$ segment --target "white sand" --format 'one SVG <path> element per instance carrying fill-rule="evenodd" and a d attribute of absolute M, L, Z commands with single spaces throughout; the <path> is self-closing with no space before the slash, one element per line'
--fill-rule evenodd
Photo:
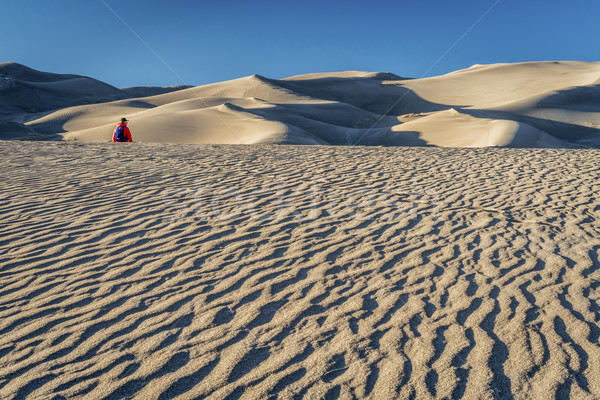
<path fill-rule="evenodd" d="M 223 146 L 4 142 L 0 150 L 0 394 L 1 399 L 247 399 L 338 398 L 415 399 L 441 398 L 489 399 L 600 398 L 600 280 L 598 204 L 600 153 L 594 150 L 385 148 L 306 146 Z"/>
<path fill-rule="evenodd" d="M 540 62 L 478 66 L 437 77 L 422 79 L 405 79 L 393 74 L 352 71 L 312 74 L 277 80 L 257 75 L 193 88 L 133 88 L 120 90 L 90 78 L 37 72 L 15 64 L 0 64 L 0 105 L 11 113 L 0 115 L 0 138 L 58 137 L 62 139 L 89 142 L 109 141 L 116 122 L 127 116 L 135 142 L 244 144 L 263 143 L 428 146 L 461 147 L 514 147 L 547 148 L 566 147 L 570 144 L 600 147 L 600 63 L 568 62 Z"/>

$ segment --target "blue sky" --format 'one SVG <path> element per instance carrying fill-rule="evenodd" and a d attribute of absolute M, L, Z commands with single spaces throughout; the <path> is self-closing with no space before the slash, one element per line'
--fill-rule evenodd
<path fill-rule="evenodd" d="M 272 78 L 281 78 L 305 73 L 350 70 L 385 71 L 408 77 L 439 75 L 476 64 L 548 60 L 600 61 L 600 2 L 593 0 L 477 0 L 317 1 L 311 0 L 297 1 L 109 0 L 0 0 L 1 62 L 14 61 L 42 71 L 88 75 L 118 87 L 185 84 L 199 85 L 233 79 L 257 73 Z M 135 35 L 119 18 L 133 30 Z"/>

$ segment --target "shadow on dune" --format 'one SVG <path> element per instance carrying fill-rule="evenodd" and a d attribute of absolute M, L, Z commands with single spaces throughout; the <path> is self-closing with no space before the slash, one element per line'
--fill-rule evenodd
<path fill-rule="evenodd" d="M 377 114 L 384 114 L 399 115 L 409 113 L 418 113 L 447 110 L 451 106 L 429 102 L 419 96 L 412 90 L 396 85 L 389 85 L 382 83 L 390 78 L 387 74 L 379 74 L 373 77 L 338 78 L 334 77 L 300 80 L 268 80 L 273 84 L 302 95 L 325 100 L 342 102 Z"/>
<path fill-rule="evenodd" d="M 26 136 L 31 135 L 35 135 L 36 133 L 34 130 L 27 126 L 14 122 L 4 122 L 0 121 L 0 140 L 8 140 L 17 139 Z"/>
<path fill-rule="evenodd" d="M 265 83 L 288 90 L 296 94 L 322 100 L 337 102 L 333 104 L 276 104 L 274 108 L 254 109 L 240 109 L 270 121 L 282 122 L 291 127 L 292 131 L 297 128 L 329 144 L 342 145 L 428 146 L 428 143 L 422 140 L 418 132 L 392 132 L 391 127 L 400 124 L 396 116 L 407 114 L 421 114 L 448 110 L 452 108 L 476 118 L 508 120 L 529 125 L 567 143 L 559 147 L 570 148 L 574 145 L 600 146 L 600 129 L 588 126 L 556 121 L 551 119 L 528 116 L 506 111 L 479 109 L 471 109 L 459 104 L 441 104 L 427 101 L 408 88 L 396 85 L 387 85 L 382 82 L 386 79 L 386 73 L 378 77 L 359 77 L 347 78 L 333 77 L 299 80 L 276 80 L 260 77 Z M 540 109 L 547 108 L 566 109 L 576 111 L 597 112 L 600 108 L 598 100 L 600 93 L 600 86 L 593 87 L 580 87 L 560 92 L 545 99 L 537 105 Z M 516 137 L 507 147 L 532 147 L 520 137 Z M 288 143 L 295 143 L 291 136 Z"/>
<path fill-rule="evenodd" d="M 418 114 L 446 110 L 452 106 L 429 102 L 417 95 L 414 91 L 400 86 L 382 84 L 388 75 L 382 74 L 378 77 L 362 77 L 344 78 L 334 77 L 300 80 L 278 80 L 257 76 L 258 80 L 274 88 L 284 89 L 304 99 L 308 97 L 314 99 L 315 103 L 283 103 L 273 102 L 264 108 L 245 108 L 228 103 L 225 104 L 230 110 L 249 113 L 270 121 L 283 123 L 290 128 L 283 144 L 305 144 L 313 138 L 314 144 L 349 145 L 418 146 L 428 146 L 418 132 L 393 132 L 392 127 L 401 123 L 396 116 L 412 113 Z M 317 102 L 324 100 L 328 102 Z"/>
<path fill-rule="evenodd" d="M 564 90 L 558 91 L 554 94 L 548 96 L 537 104 L 538 107 L 544 109 L 564 109 L 576 111 L 596 113 L 600 113 L 600 85 L 596 85 L 592 86 L 579 86 Z"/>
<path fill-rule="evenodd" d="M 561 147 L 561 144 L 548 144 L 552 139 L 538 132 L 540 140 L 529 140 L 537 134 L 527 128 L 531 126 L 569 144 L 600 147 L 600 131 L 595 115 L 580 124 L 560 122 L 547 118 L 522 115 L 517 112 L 465 108 L 466 104 L 442 104 L 425 100 L 409 87 L 402 84 L 411 80 L 388 73 L 345 73 L 335 74 L 317 74 L 281 79 L 272 79 L 257 75 L 215 85 L 225 91 L 210 88 L 202 95 L 215 99 L 227 92 L 231 102 L 239 100 L 263 103 L 267 107 L 245 108 L 227 102 L 220 105 L 232 111 L 252 114 L 270 122 L 279 122 L 289 127 L 286 135 L 284 126 L 279 132 L 284 138 L 273 138 L 277 143 L 290 144 L 413 146 L 428 146 L 418 132 L 393 132 L 392 127 L 401 124 L 397 117 L 406 114 L 425 114 L 448 110 L 454 108 L 474 117 L 514 121 L 526 125 L 527 134 L 520 132 L 507 147 Z M 56 139 L 66 132 L 65 124 L 77 116 L 81 121 L 94 115 L 90 108 L 65 109 L 68 107 L 110 102 L 111 106 L 144 110 L 156 107 L 144 101 L 145 96 L 164 94 L 187 88 L 183 86 L 162 88 L 151 87 L 118 89 L 95 79 L 76 75 L 63 75 L 40 72 L 18 64 L 0 64 L 0 74 L 6 77 L 0 89 L 2 96 L 0 103 L 6 111 L 0 120 L 0 139 Z M 531 112 L 538 116 L 561 111 L 579 113 L 576 120 L 582 119 L 581 113 L 600 113 L 600 85 L 576 87 L 554 92 L 531 106 Z M 71 128 L 78 131 L 92 128 L 83 123 L 77 128 Z M 58 110 L 65 111 L 39 121 Z M 39 122 L 29 125 L 23 124 L 34 119 Z M 167 118 L 177 118 L 175 112 Z M 574 147 L 565 143 L 564 148 Z"/>
<path fill-rule="evenodd" d="M 542 131 L 556 138 L 566 142 L 565 148 L 570 148 L 581 143 L 596 147 L 600 145 L 600 129 L 562 122 L 557 121 L 546 118 L 540 118 L 503 111 L 461 108 L 460 112 L 479 118 L 509 120 L 529 125 Z M 509 144 L 509 147 L 521 147 L 517 142 Z"/>
<path fill-rule="evenodd" d="M 288 144 L 305 144 L 312 139 L 313 144 L 346 145 L 414 146 L 425 147 L 430 145 L 420 137 L 420 133 L 415 131 L 395 132 L 391 130 L 393 126 L 400 123 L 395 116 L 384 116 L 371 113 L 367 114 L 362 110 L 354 106 L 345 104 L 336 104 L 338 110 L 345 108 L 346 115 L 345 119 L 339 115 L 334 116 L 326 110 L 322 110 L 318 106 L 310 104 L 277 104 L 270 108 L 245 109 L 236 105 L 236 111 L 246 112 L 260 117 L 267 121 L 284 123 L 289 128 L 287 136 L 281 143 Z"/>

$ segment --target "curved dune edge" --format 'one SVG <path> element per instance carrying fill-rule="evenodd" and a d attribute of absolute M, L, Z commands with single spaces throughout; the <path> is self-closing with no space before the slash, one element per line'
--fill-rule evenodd
<path fill-rule="evenodd" d="M 564 147 L 566 143 L 540 130 L 526 124 L 513 121 L 482 118 L 477 118 L 453 109 L 437 112 L 420 118 L 414 119 L 392 128 L 392 132 L 418 132 L 419 136 L 426 144 L 444 147 L 514 147 L 537 148 L 557 148 Z"/>
<path fill-rule="evenodd" d="M 600 272 L 597 197 L 598 151 L 553 149 L 464 149 L 303 146 L 247 146 L 49 143 L 6 142 L 0 149 L 0 338 L 0 394 L 7 399 L 351 398 L 600 398 L 600 347 Z"/>

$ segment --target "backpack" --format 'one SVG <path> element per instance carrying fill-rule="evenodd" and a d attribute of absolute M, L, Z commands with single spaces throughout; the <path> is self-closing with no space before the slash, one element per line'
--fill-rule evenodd
<path fill-rule="evenodd" d="M 116 128 L 115 139 L 118 142 L 126 142 L 127 140 L 124 129 L 124 126 L 119 126 Z"/>

